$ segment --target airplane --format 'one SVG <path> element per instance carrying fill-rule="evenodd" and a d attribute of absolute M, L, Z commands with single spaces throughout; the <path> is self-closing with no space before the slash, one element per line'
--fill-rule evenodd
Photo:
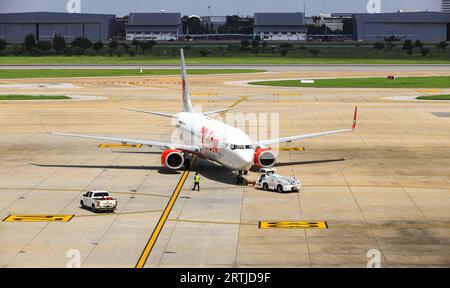
<path fill-rule="evenodd" d="M 237 173 L 237 183 L 243 182 L 242 174 L 246 175 L 251 167 L 266 168 L 275 166 L 277 159 L 270 146 L 279 143 L 297 141 L 316 137 L 353 131 L 356 127 L 357 107 L 355 107 L 351 128 L 285 137 L 260 141 L 254 141 L 245 133 L 239 129 L 212 118 L 210 116 L 219 113 L 226 113 L 230 108 L 201 113 L 194 112 L 190 96 L 183 48 L 180 52 L 181 60 L 182 94 L 183 106 L 182 112 L 174 114 L 133 109 L 124 109 L 131 111 L 175 119 L 175 125 L 181 135 L 181 143 L 173 143 L 145 140 L 122 138 L 49 132 L 49 134 L 54 135 L 118 142 L 125 144 L 139 144 L 156 147 L 162 149 L 161 160 L 162 166 L 176 171 L 184 166 L 187 170 L 190 166 L 190 156 L 196 156 L 217 163 Z"/>

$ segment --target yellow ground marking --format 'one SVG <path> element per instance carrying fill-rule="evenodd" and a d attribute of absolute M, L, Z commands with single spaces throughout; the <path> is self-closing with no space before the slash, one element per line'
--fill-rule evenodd
<path fill-rule="evenodd" d="M 328 226 L 326 221 L 311 222 L 305 221 L 288 221 L 274 222 L 260 221 L 259 224 L 259 228 L 261 229 L 278 228 L 284 228 L 305 229 L 310 228 L 321 229 L 328 229 Z"/>
<path fill-rule="evenodd" d="M 165 223 L 171 211 L 186 180 L 190 170 L 185 170 L 182 175 L 168 203 L 155 228 L 152 233 L 152 234 L 141 255 L 135 267 L 136 268 L 143 268 L 148 258 Z"/>
<path fill-rule="evenodd" d="M 74 216 L 73 214 L 67 215 L 47 215 L 43 214 L 41 215 L 35 214 L 37 215 L 10 215 L 3 220 L 5 222 L 67 222 L 71 220 Z"/>
<path fill-rule="evenodd" d="M 419 89 L 415 91 L 418 91 L 416 92 L 423 93 L 442 93 L 442 90 L 438 89 Z"/>
<path fill-rule="evenodd" d="M 276 92 L 271 94 L 274 96 L 298 96 L 296 97 L 301 96 L 301 93 L 289 92 L 288 92 Z"/>
<path fill-rule="evenodd" d="M 109 143 L 99 144 L 98 148 L 140 148 L 144 145 L 140 144 L 125 144 Z"/>
<path fill-rule="evenodd" d="M 140 256 L 135 268 L 142 268 L 144 267 L 153 248 L 172 209 L 189 174 L 190 169 L 186 169 L 183 173 L 169 201 L 151 235 L 143 251 Z M 240 103 L 247 100 L 249 97 L 241 97 L 239 100 L 229 106 L 228 109 L 230 109 L 234 107 Z M 191 162 L 191 167 L 195 161 L 197 156 L 195 154 Z M 218 117 L 225 115 L 227 112 L 227 110 L 220 113 Z"/>
<path fill-rule="evenodd" d="M 248 97 L 246 96 L 241 96 L 240 99 L 235 102 L 229 106 L 228 105 L 227 109 L 231 109 L 238 105 L 240 103 L 248 100 Z M 223 116 L 229 111 L 227 110 L 220 112 L 216 118 L 218 118 Z"/>
<path fill-rule="evenodd" d="M 305 147 L 278 147 L 280 148 L 273 149 L 271 150 L 287 151 L 305 151 Z"/>

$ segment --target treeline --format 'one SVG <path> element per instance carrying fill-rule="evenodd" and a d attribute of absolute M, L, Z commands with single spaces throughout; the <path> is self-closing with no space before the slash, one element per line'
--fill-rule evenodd
<path fill-rule="evenodd" d="M 403 43 L 398 39 L 394 37 L 386 38 L 384 42 L 378 42 L 374 43 L 374 50 L 382 50 L 387 49 L 392 50 L 399 47 L 409 55 L 413 55 L 417 50 L 424 58 L 431 53 L 431 49 L 425 46 L 425 45 L 421 40 L 417 40 L 413 41 L 407 38 Z M 435 45 L 439 52 L 444 52 L 448 46 L 447 42 L 443 40 Z"/>
<path fill-rule="evenodd" d="M 55 35 L 51 41 L 45 40 L 36 41 L 34 34 L 30 34 L 25 37 L 24 43 L 15 45 L 10 45 L 4 40 L 0 38 L 0 56 L 14 55 L 17 56 L 39 56 L 60 55 L 73 56 L 71 55 L 112 56 L 120 56 L 125 55 L 134 56 L 137 54 L 147 54 L 152 51 L 153 47 L 158 43 L 154 41 L 140 41 L 134 40 L 130 45 L 123 41 L 112 40 L 108 44 L 98 41 L 93 43 L 88 38 L 78 37 L 69 43 L 68 43 L 65 38 L 59 35 Z M 6 48 L 10 46 L 10 50 Z"/>

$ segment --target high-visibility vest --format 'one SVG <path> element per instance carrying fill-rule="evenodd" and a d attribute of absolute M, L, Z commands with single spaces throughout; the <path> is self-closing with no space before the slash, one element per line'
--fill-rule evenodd
<path fill-rule="evenodd" d="M 199 183 L 200 181 L 200 176 L 198 175 L 197 174 L 194 178 L 196 183 Z"/>

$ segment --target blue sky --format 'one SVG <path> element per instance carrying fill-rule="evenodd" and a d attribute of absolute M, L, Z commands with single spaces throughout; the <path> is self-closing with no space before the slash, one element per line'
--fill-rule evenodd
<path fill-rule="evenodd" d="M 80 0 L 81 4 L 82 12 L 91 13 L 105 13 L 110 14 L 125 15 L 131 12 L 156 12 L 163 9 L 169 12 L 180 12 L 184 15 L 192 14 L 203 15 L 209 15 L 208 5 L 212 15 L 226 15 L 230 14 L 251 15 L 255 12 L 282 12 L 303 11 L 305 4 L 308 15 L 318 15 L 321 11 L 328 12 L 366 12 L 366 5 L 368 0 L 251 0 L 244 1 L 240 0 L 193 0 L 189 1 L 185 0 Z M 66 3 L 70 0 L 0 0 L 0 13 L 20 12 L 43 11 L 66 12 Z M 441 0 L 381 0 L 381 8 L 382 12 L 394 12 L 399 9 L 406 10 L 422 10 L 439 11 Z"/>

